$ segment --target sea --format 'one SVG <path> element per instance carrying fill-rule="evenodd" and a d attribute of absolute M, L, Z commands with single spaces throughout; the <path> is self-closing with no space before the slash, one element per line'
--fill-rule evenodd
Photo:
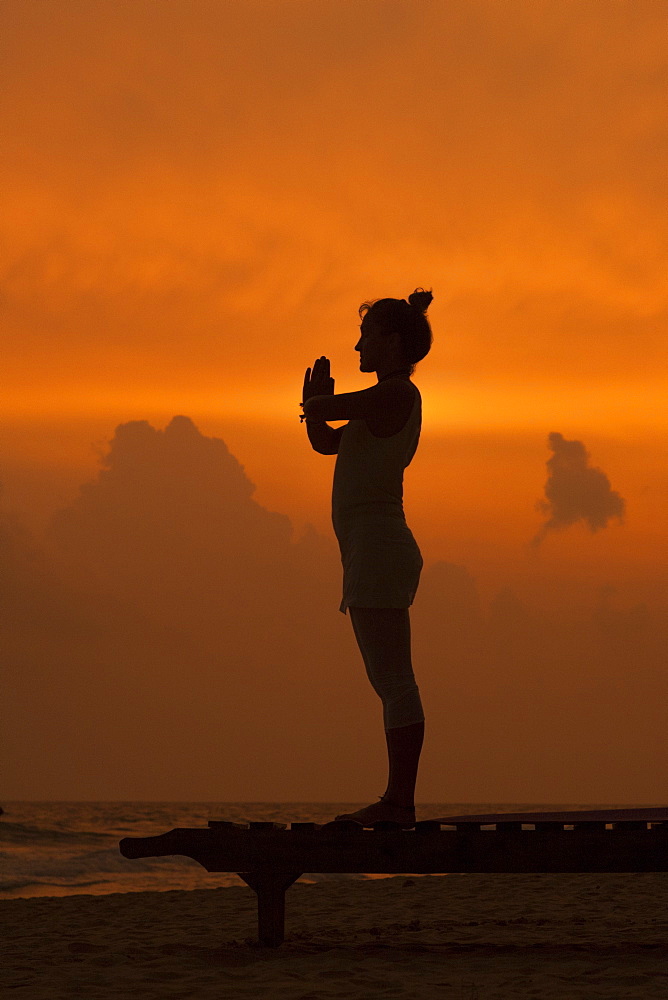
<path fill-rule="evenodd" d="M 243 885 L 236 873 L 208 873 L 193 859 L 177 856 L 126 860 L 119 852 L 119 841 L 125 837 L 145 837 L 161 834 L 177 827 L 207 827 L 209 820 L 224 820 L 242 823 L 259 821 L 282 823 L 288 827 L 293 822 L 330 823 L 337 814 L 353 811 L 367 803 L 165 802 L 97 802 L 16 801 L 3 803 L 0 818 L 0 899 L 196 889 Z M 416 805 L 416 820 L 475 813 L 625 808 L 625 804 L 433 803 Z M 372 873 L 304 873 L 297 881 L 309 883 L 346 879 L 373 879 L 389 877 Z M 421 878 L 415 873 L 401 873 Z"/>

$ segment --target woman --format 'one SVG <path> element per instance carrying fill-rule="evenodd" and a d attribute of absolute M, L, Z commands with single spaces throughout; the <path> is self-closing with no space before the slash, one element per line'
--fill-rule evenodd
<path fill-rule="evenodd" d="M 310 443 L 319 454 L 337 454 L 332 493 L 332 520 L 343 563 L 343 595 L 340 611 L 349 610 L 355 636 L 372 686 L 382 700 L 389 764 L 388 786 L 380 801 L 336 819 L 353 819 L 367 826 L 380 821 L 392 821 L 407 829 L 415 825 L 414 792 L 424 733 L 424 716 L 411 661 L 409 607 L 414 600 L 423 563 L 419 548 L 405 520 L 403 508 L 403 472 L 417 450 L 421 425 L 421 396 L 411 379 L 416 363 L 427 355 L 433 338 L 425 313 L 433 295 L 419 288 L 405 300 L 386 298 L 360 306 L 361 336 L 354 350 L 360 351 L 360 372 L 377 372 L 377 384 L 362 391 L 335 395 L 328 358 L 321 356 L 305 374 L 302 404 Z M 336 429 L 329 427 L 327 420 L 347 420 L 347 425 Z"/>

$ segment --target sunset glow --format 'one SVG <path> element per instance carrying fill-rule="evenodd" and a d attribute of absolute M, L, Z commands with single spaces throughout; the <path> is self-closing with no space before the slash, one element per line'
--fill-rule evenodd
<path fill-rule="evenodd" d="M 653 731 L 667 690 L 659 665 L 668 622 L 668 480 L 665 10 L 647 0 L 572 3 L 249 0 L 110 3 L 5 0 L 0 13 L 4 68 L 1 238 L 3 370 L 0 502 L 6 525 L 8 593 L 17 594 L 12 654 L 19 679 L 50 665 L 35 707 L 28 680 L 17 682 L 19 709 L 48 736 L 27 762 L 17 722 L 13 797 L 172 796 L 222 795 L 213 769 L 190 785 L 189 768 L 210 759 L 218 723 L 207 689 L 243 748 L 260 732 L 258 753 L 270 758 L 277 701 L 288 690 L 309 712 L 287 717 L 287 752 L 301 759 L 327 713 L 325 742 L 345 717 L 360 670 L 348 623 L 338 621 L 339 568 L 329 509 L 334 458 L 311 451 L 299 416 L 303 373 L 323 353 L 330 359 L 337 393 L 366 388 L 376 377 L 358 372 L 359 304 L 430 287 L 433 348 L 413 375 L 423 397 L 422 441 L 405 478 L 405 514 L 429 567 L 450 566 L 433 619 L 415 609 L 415 666 L 432 706 L 421 799 L 539 796 L 541 721 L 557 718 L 551 696 L 573 708 L 564 723 L 573 771 L 589 724 L 601 737 L 590 778 L 559 773 L 556 722 L 547 797 L 643 801 L 659 794 L 639 732 Z M 244 629 L 229 626 L 236 673 L 225 674 L 213 597 L 225 588 L 213 565 L 198 574 L 194 555 L 186 592 L 203 596 L 176 638 L 146 638 L 141 622 L 178 615 L 141 561 L 170 546 L 183 566 L 194 552 L 215 552 L 226 566 L 220 524 L 251 547 L 242 613 L 274 630 L 247 653 Z M 225 796 L 354 798 L 382 754 L 370 732 L 378 707 L 361 678 L 352 725 L 361 743 L 339 757 L 332 742 L 293 779 L 279 763 L 234 757 Z M 439 736 L 439 714 L 475 721 L 481 707 L 464 692 L 465 671 L 522 724 L 513 686 L 538 685 L 534 748 L 518 766 L 510 742 L 490 766 L 482 740 L 448 790 L 436 765 L 453 750 L 452 721 Z M 530 544 L 549 516 L 541 511 L 553 433 L 581 443 L 625 510 L 591 530 L 584 515 L 550 528 L 538 546 Z M 43 757 L 74 758 L 95 731 L 101 706 L 135 674 L 141 679 L 127 725 L 128 748 L 140 745 L 144 722 L 157 749 L 145 783 L 121 779 L 110 762 L 68 777 L 41 769 Z M 165 722 L 189 690 L 182 722 L 205 733 L 154 796 Z M 97 646 L 111 594 L 130 603 L 128 648 Z M 175 524 L 201 522 L 201 536 L 182 538 L 170 522 L 160 543 L 151 532 L 164 513 L 160 493 L 183 476 Z M 478 660 L 456 630 L 480 628 L 465 595 L 476 590 L 495 637 Z M 507 646 L 493 631 L 495 600 L 509 588 L 520 605 Z M 327 644 L 323 672 L 344 671 L 326 695 L 307 668 L 321 635 Z M 66 582 L 57 600 L 29 561 L 31 544 Z M 37 638 L 20 615 L 42 585 L 47 625 Z M 618 614 L 599 643 L 573 623 Z M 158 647 L 172 664 L 156 709 L 150 693 L 160 674 Z M 91 697 L 77 687 L 92 662 L 106 663 Z M 50 696 L 74 719 L 63 737 L 49 713 Z M 586 715 L 595 691 L 605 688 L 613 700 L 593 721 Z M 183 640 L 182 661 L 194 664 L 191 687 L 181 687 L 176 646 Z M 274 597 L 281 552 L 292 593 Z M 551 617 L 553 642 L 533 630 L 534 615 Z M 87 605 L 93 563 L 104 599 Z M 635 721 L 610 748 L 626 704 Z M 171 596 L 186 577 L 162 569 Z M 100 727 L 111 739 L 115 693 Z M 207 471 L 230 452 L 228 476 Z M 129 510 L 134 528 L 112 542 Z M 262 660 L 267 648 L 277 650 L 271 671 Z M 70 694 L 56 696 L 59 669 Z M 646 686 L 627 692 L 638 670 Z M 453 607 L 452 636 L 442 620 Z M 118 768 L 133 752 L 118 749 Z"/>

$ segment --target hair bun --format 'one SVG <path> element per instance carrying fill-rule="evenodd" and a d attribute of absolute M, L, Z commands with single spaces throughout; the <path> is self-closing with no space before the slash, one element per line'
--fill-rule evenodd
<path fill-rule="evenodd" d="M 421 313 L 425 313 L 433 298 L 431 290 L 427 291 L 421 288 L 415 290 L 408 298 L 408 303 L 412 306 L 418 309 Z"/>

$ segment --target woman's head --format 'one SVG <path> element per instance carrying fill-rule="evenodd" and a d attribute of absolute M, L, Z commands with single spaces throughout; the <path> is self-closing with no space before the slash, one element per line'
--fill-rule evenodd
<path fill-rule="evenodd" d="M 363 370 L 377 370 L 379 347 L 391 363 L 407 367 L 412 375 L 418 362 L 424 358 L 429 351 L 434 338 L 425 313 L 433 297 L 431 292 L 420 288 L 415 290 L 406 300 L 389 298 L 363 303 L 359 309 L 362 337 L 355 348 L 360 350 Z M 364 365 L 363 346 L 362 339 L 366 336 L 369 345 L 376 345 L 369 350 L 368 364 Z"/>

